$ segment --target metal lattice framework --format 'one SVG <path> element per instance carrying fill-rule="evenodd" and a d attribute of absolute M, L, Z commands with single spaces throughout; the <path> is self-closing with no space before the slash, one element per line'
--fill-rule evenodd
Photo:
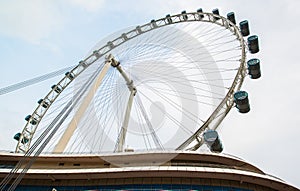
<path fill-rule="evenodd" d="M 140 35 L 153 30 L 169 25 L 186 22 L 205 22 L 221 26 L 230 31 L 234 35 L 239 42 L 241 51 L 240 65 L 234 80 L 226 95 L 215 110 L 199 129 L 176 149 L 183 150 L 190 146 L 192 142 L 197 141 L 198 143 L 196 147 L 192 147 L 191 150 L 197 149 L 203 142 L 200 136 L 207 128 L 216 129 L 221 122 L 233 106 L 234 102 L 233 98 L 233 94 L 240 89 L 246 74 L 246 48 L 244 40 L 239 28 L 229 20 L 224 17 L 210 13 L 193 12 L 191 13 L 184 13 L 165 17 L 157 20 L 153 20 L 146 24 L 139 26 L 132 30 L 123 34 L 117 38 L 106 43 L 106 45 L 96 50 L 90 55 L 82 61 L 62 78 L 43 99 L 31 115 L 31 117 L 26 124 L 22 132 L 16 148 L 16 152 L 21 152 L 26 153 L 29 149 L 34 135 L 38 127 L 40 122 L 51 106 L 63 91 L 84 71 L 100 58 L 105 56 L 115 48 Z"/>

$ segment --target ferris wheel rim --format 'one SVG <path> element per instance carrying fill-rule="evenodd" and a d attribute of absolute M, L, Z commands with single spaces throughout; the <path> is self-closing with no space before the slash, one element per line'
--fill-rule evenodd
<path fill-rule="evenodd" d="M 90 55 L 83 60 L 62 78 L 48 93 L 39 104 L 33 112 L 22 131 L 20 138 L 17 144 L 15 152 L 22 152 L 26 153 L 30 147 L 32 139 L 40 122 L 51 106 L 67 86 L 84 71 L 95 62 L 99 59 L 103 57 L 113 49 L 130 40 L 140 35 L 159 28 L 178 23 L 189 22 L 205 22 L 218 25 L 227 29 L 236 36 L 240 44 L 242 52 L 241 55 L 239 68 L 233 82 L 226 95 L 217 107 L 208 118 L 202 126 L 198 128 L 196 132 L 180 145 L 176 150 L 180 150 L 184 149 L 202 133 L 208 128 L 216 129 L 233 106 L 233 95 L 235 91 L 240 90 L 246 73 L 246 48 L 244 39 L 237 26 L 228 19 L 222 16 L 211 13 L 190 12 L 192 13 L 184 13 L 172 15 L 156 20 L 152 20 L 151 22 L 136 27 L 136 28 L 125 33 L 111 41 L 108 41 L 107 44 L 96 50 Z M 209 127 L 209 124 L 218 117 L 218 121 L 214 127 Z M 218 112 L 226 105 L 226 110 L 221 116 Z M 43 107 L 43 104 L 47 104 L 47 108 Z M 42 109 L 42 113 L 38 111 Z M 33 120 L 35 124 L 32 125 Z"/>

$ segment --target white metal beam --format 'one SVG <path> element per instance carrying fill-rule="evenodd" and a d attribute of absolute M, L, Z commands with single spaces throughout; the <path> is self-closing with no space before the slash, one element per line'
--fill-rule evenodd
<path fill-rule="evenodd" d="M 110 67 L 110 62 L 108 62 L 106 61 L 104 66 L 102 70 L 99 74 L 95 80 L 95 81 L 91 87 L 90 87 L 89 91 L 86 95 L 82 103 L 69 124 L 67 128 L 52 152 L 55 153 L 62 153 L 65 149 L 72 136 L 75 131 L 77 127 L 78 122 L 80 121 L 83 115 L 88 107 L 101 83 L 107 72 Z"/>

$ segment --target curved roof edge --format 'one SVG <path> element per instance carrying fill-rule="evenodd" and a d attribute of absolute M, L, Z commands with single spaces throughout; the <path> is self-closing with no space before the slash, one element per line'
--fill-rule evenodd
<path fill-rule="evenodd" d="M 289 190 L 299 190 L 278 178 L 267 174 L 258 168 L 240 158 L 227 154 L 205 153 L 201 153 L 193 151 L 139 151 L 137 152 L 109 153 L 99 154 L 42 154 L 36 158 L 35 163 L 28 172 L 29 179 L 36 176 L 42 179 L 43 175 L 50 174 L 64 179 L 63 176 L 66 172 L 76 179 L 78 175 L 83 173 L 89 176 L 97 176 L 121 178 L 128 177 L 128 173 L 132 176 L 170 176 L 195 177 L 204 178 L 236 180 L 237 181 L 245 181 L 253 184 L 257 182 L 261 185 L 273 185 L 274 188 L 279 188 Z M 23 154 L 4 152 L 0 152 L 0 161 L 11 162 L 17 162 L 24 157 Z M 8 173 L 11 169 L 0 169 L 0 177 Z M 58 166 L 59 163 L 74 164 L 69 166 Z M 26 160 L 29 161 L 34 157 L 29 156 Z M 182 173 L 178 174 L 179 170 Z M 75 163 L 80 165 L 74 165 Z"/>

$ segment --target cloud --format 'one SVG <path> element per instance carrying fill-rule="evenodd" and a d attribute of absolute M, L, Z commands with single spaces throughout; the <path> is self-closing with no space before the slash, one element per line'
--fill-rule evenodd
<path fill-rule="evenodd" d="M 95 12 L 99 10 L 103 7 L 104 3 L 104 0 L 69 0 L 69 3 L 73 5 L 77 6 L 83 9 L 88 12 Z"/>
<path fill-rule="evenodd" d="M 16 37 L 31 43 L 38 44 L 40 43 L 42 39 L 47 38 L 52 33 L 61 29 L 64 22 L 64 18 L 60 10 L 59 11 L 58 3 L 55 4 L 48 0 L 41 1 L 35 0 L 20 1 L 14 0 L 9 1 L 0 1 L 0 23 L 1 27 L 0 34 L 11 37 Z"/>

